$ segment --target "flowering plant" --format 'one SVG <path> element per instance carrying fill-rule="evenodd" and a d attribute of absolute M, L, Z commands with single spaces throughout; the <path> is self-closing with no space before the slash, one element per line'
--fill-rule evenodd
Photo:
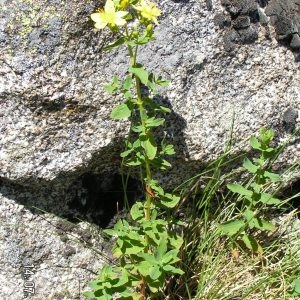
<path fill-rule="evenodd" d="M 154 39 L 154 27 L 158 25 L 158 18 L 162 12 L 155 3 L 147 0 L 107 0 L 104 8 L 91 15 L 97 29 L 109 28 L 112 32 L 120 34 L 117 40 L 104 49 L 108 50 L 124 44 L 127 48 L 130 59 L 127 76 L 122 80 L 115 76 L 106 89 L 110 93 L 123 92 L 125 101 L 112 110 L 111 117 L 117 119 L 129 119 L 131 123 L 131 134 L 125 144 L 125 149 L 121 154 L 125 167 L 139 167 L 142 174 L 145 197 L 145 202 L 137 202 L 130 208 L 130 220 L 119 220 L 113 229 L 104 230 L 109 236 L 118 236 L 113 249 L 114 256 L 118 258 L 120 263 L 116 267 L 104 266 L 96 280 L 91 283 L 92 291 L 86 292 L 85 297 L 92 299 L 131 299 L 142 300 L 160 297 L 165 298 L 164 291 L 167 284 L 172 282 L 171 278 L 184 272 L 176 266 L 183 241 L 180 235 L 172 229 L 179 226 L 179 222 L 172 219 L 167 221 L 158 217 L 162 210 L 168 210 L 176 207 L 181 198 L 165 191 L 152 176 L 152 169 L 164 170 L 172 165 L 164 157 L 174 154 L 173 146 L 162 141 L 159 145 L 152 129 L 163 125 L 165 120 L 162 116 L 171 110 L 154 102 L 150 95 L 156 94 L 157 86 L 166 86 L 168 81 L 147 71 L 143 65 L 137 62 L 138 48 Z M 142 95 L 141 84 L 149 90 L 149 95 Z"/>

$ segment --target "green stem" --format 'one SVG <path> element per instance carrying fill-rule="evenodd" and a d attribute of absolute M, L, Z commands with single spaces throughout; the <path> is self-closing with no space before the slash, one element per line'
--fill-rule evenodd
<path fill-rule="evenodd" d="M 144 130 L 146 135 L 147 135 L 146 126 L 146 121 L 145 110 L 141 92 L 140 79 L 135 75 L 134 75 L 136 86 L 137 100 L 137 104 L 138 106 L 140 119 L 142 127 Z M 145 191 L 146 205 L 145 218 L 146 220 L 150 220 L 151 212 L 151 200 L 152 202 L 151 196 L 149 193 L 149 188 L 146 183 L 146 193 Z M 131 66 L 134 66 L 136 64 L 136 60 L 138 48 L 138 44 L 137 46 L 136 44 L 135 51 L 133 51 L 132 46 L 127 44 L 128 50 L 130 57 L 131 62 Z M 145 160 L 146 182 L 148 182 L 152 179 L 152 177 L 149 158 L 148 158 L 146 152 L 145 155 Z"/>
<path fill-rule="evenodd" d="M 145 220 L 150 220 L 151 214 L 151 204 L 152 200 L 149 189 L 148 183 L 152 178 L 150 164 L 149 159 L 144 151 L 145 158 L 145 162 L 144 162 L 146 177 L 145 195 L 146 201 Z M 138 105 L 140 121 L 144 132 L 147 136 L 146 121 L 146 117 L 143 99 L 142 97 L 141 90 L 140 79 L 135 75 L 134 75 L 136 87 L 137 99 L 137 105 Z M 137 54 L 138 50 L 138 45 L 136 45 L 134 52 L 131 45 L 127 44 L 128 51 L 130 56 L 130 62 L 132 67 L 134 67 L 136 63 Z M 141 292 L 143 296 L 142 299 L 146 299 L 146 290 L 145 292 L 146 283 L 145 278 L 142 276 Z M 149 237 L 145 233 L 145 238 L 146 246 L 143 252 L 147 253 L 149 249 Z M 125 29 L 128 37 L 128 31 L 127 27 Z"/>

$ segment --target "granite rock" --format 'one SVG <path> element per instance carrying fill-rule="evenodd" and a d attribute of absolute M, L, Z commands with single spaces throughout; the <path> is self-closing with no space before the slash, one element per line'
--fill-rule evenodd
<path fill-rule="evenodd" d="M 8 179 L 31 183 L 40 179 L 54 180 L 58 175 L 78 170 L 78 176 L 88 168 L 98 172 L 118 172 L 119 162 L 118 156 L 129 123 L 112 121 L 109 116 L 112 107 L 122 99 L 119 95 L 113 97 L 105 92 L 103 87 L 114 74 L 123 75 L 126 71 L 127 58 L 125 49 L 121 48 L 111 52 L 100 51 L 112 38 L 108 30 L 96 31 L 89 17 L 99 4 L 92 1 L 71 1 L 67 5 L 62 2 L 41 0 L 37 1 L 3 0 L 0 20 L 1 50 L 0 104 L 1 108 L 0 147 L 0 177 Z M 157 100 L 169 106 L 173 111 L 167 118 L 166 137 L 175 144 L 177 155 L 172 161 L 175 174 L 179 167 L 184 169 L 181 176 L 188 177 L 197 169 L 198 165 L 210 161 L 220 153 L 226 140 L 232 113 L 236 112 L 236 128 L 238 136 L 246 136 L 253 133 L 262 125 L 277 127 L 280 113 L 288 107 L 299 109 L 295 94 L 298 89 L 299 68 L 291 52 L 278 46 L 274 36 L 269 41 L 264 38 L 265 27 L 254 22 L 251 16 L 257 13 L 258 5 L 255 1 L 213 1 L 213 10 L 208 10 L 206 1 L 177 2 L 166 0 L 160 3 L 164 13 L 156 35 L 157 40 L 147 45 L 137 58 L 151 70 L 156 70 L 173 82 L 167 89 L 161 91 Z M 215 16 L 236 10 L 238 15 L 231 19 L 231 26 L 224 31 L 215 26 Z M 270 110 L 260 110 L 261 105 L 270 107 Z M 224 49 L 233 52 L 228 55 Z M 293 44 L 297 45 L 297 36 Z"/>
<path fill-rule="evenodd" d="M 250 27 L 250 22 L 251 24 L 250 17 L 248 16 L 238 16 L 237 18 L 232 21 L 232 25 L 234 29 L 238 30 L 240 29 L 244 29 Z"/>
<path fill-rule="evenodd" d="M 278 40 L 282 41 L 288 45 L 295 50 L 299 50 L 299 43 L 300 21 L 300 0 L 288 0 L 284 1 L 278 0 L 273 0 L 266 6 L 265 13 L 270 17 L 271 23 L 275 28 Z"/>
<path fill-rule="evenodd" d="M 251 15 L 256 13 L 257 9 L 257 4 L 255 0 L 221 0 L 221 3 L 232 16 L 235 17 L 239 15 Z"/>
<path fill-rule="evenodd" d="M 294 33 L 292 36 L 291 42 L 290 43 L 290 47 L 295 50 L 299 50 L 300 48 L 300 37 L 298 33 Z"/>
<path fill-rule="evenodd" d="M 41 0 L 0 0 L 0 173 L 0 261 L 3 267 L 0 273 L 0 298 L 13 300 L 22 298 L 22 265 L 33 262 L 37 268 L 35 278 L 39 288 L 35 299 L 80 299 L 79 292 L 94 272 L 102 263 L 101 259 L 85 247 L 90 242 L 105 256 L 104 241 L 93 240 L 94 232 L 90 233 L 91 223 L 83 230 L 63 225 L 65 235 L 57 231 L 56 224 L 62 225 L 61 219 L 85 220 L 93 223 L 107 215 L 108 206 L 118 207 L 121 191 L 114 184 L 114 178 L 120 171 L 119 153 L 128 130 L 128 123 L 113 121 L 109 116 L 112 108 L 123 99 L 119 95 L 111 96 L 102 89 L 114 74 L 125 75 L 128 58 L 123 48 L 108 52 L 101 51 L 105 45 L 114 40 L 108 30 L 96 31 L 89 16 L 103 2 L 88 0 L 53 1 Z M 166 120 L 165 137 L 175 145 L 176 155 L 172 161 L 173 167 L 161 181 L 168 187 L 173 187 L 193 175 L 222 152 L 229 137 L 232 120 L 235 114 L 233 143 L 239 143 L 247 151 L 247 139 L 262 126 L 274 128 L 277 142 L 287 140 L 294 129 L 299 127 L 299 107 L 300 81 L 299 65 L 290 49 L 278 45 L 275 22 L 277 11 L 267 7 L 277 1 L 259 1 L 263 12 L 272 19 L 271 24 L 257 22 L 258 4 L 253 1 L 212 1 L 200 0 L 181 1 L 161 0 L 160 4 L 163 11 L 155 41 L 144 47 L 137 59 L 151 70 L 155 70 L 171 81 L 171 85 L 160 93 L 156 100 L 170 107 L 172 111 Z M 300 158 L 299 139 L 293 139 L 286 150 L 279 165 L 291 165 Z M 297 45 L 297 19 L 286 13 L 290 27 L 280 32 Z M 244 19 L 249 26 L 233 28 L 239 17 Z M 295 1 L 287 1 L 286 9 L 293 9 Z M 80 275 L 86 278 L 80 283 L 73 278 Z M 267 27 L 271 38 L 265 39 Z M 217 16 L 226 18 L 216 23 Z M 132 189 L 136 190 L 137 184 L 134 180 Z M 67 285 L 70 296 L 65 294 Z M 33 206 L 42 210 L 37 213 Z M 78 267 L 83 271 L 77 274 Z M 17 285 L 18 291 L 12 294 Z"/>

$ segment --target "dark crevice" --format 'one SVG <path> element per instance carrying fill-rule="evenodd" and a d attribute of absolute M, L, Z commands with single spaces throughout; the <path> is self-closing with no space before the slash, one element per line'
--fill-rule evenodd
<path fill-rule="evenodd" d="M 122 176 L 118 174 L 102 174 L 84 173 L 71 188 L 72 189 L 68 192 L 73 195 L 68 204 L 71 210 L 74 211 L 80 215 L 84 215 L 93 223 L 100 226 L 102 229 L 108 227 L 114 220 L 123 215 L 123 211 L 126 206 L 130 207 L 137 199 L 141 199 L 141 185 L 139 181 L 132 178 L 128 178 L 126 192 L 128 203 L 125 203 L 124 193 L 122 180 Z M 66 215 L 66 217 L 71 221 L 75 221 L 74 216 Z M 123 182 L 127 181 L 124 175 Z"/>
<path fill-rule="evenodd" d="M 290 200 L 289 200 L 288 204 L 292 210 L 297 209 L 298 212 L 300 212 L 300 179 L 299 179 L 292 182 L 286 187 L 281 191 L 280 190 L 279 198 L 283 200 L 286 200 L 295 196 L 296 194 L 297 196 L 296 197 Z M 298 216 L 300 217 L 299 213 Z"/>

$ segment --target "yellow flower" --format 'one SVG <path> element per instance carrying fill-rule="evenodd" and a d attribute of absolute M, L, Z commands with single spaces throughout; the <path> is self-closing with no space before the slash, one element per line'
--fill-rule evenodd
<path fill-rule="evenodd" d="M 157 17 L 160 16 L 161 12 L 161 11 L 157 6 L 155 3 L 145 0 L 142 0 L 138 3 L 141 5 L 137 6 L 133 6 L 135 9 L 141 12 L 142 17 L 150 21 L 153 21 L 157 26 L 158 24 Z"/>
<path fill-rule="evenodd" d="M 107 0 L 107 1 L 104 7 L 104 10 L 100 10 L 99 12 L 91 14 L 91 18 L 95 23 L 95 28 L 99 29 L 103 29 L 105 27 L 109 24 L 113 26 L 122 26 L 126 24 L 126 20 L 123 18 L 129 13 L 125 11 L 116 11 L 113 0 Z"/>

